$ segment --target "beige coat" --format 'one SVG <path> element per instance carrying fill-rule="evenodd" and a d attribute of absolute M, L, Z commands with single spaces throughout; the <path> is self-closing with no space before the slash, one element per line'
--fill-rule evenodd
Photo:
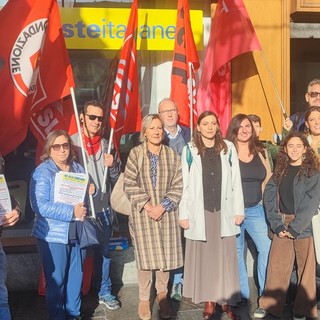
<path fill-rule="evenodd" d="M 129 227 L 135 249 L 135 256 L 138 269 L 149 270 L 159 269 L 162 270 L 170 270 L 175 269 L 183 265 L 183 261 L 181 243 L 181 232 L 178 217 L 178 204 L 180 200 L 182 192 L 182 176 L 180 160 L 178 154 L 170 148 L 164 145 L 161 148 L 157 165 L 157 185 L 155 189 L 152 186 L 152 182 L 150 172 L 150 160 L 147 154 L 147 150 L 146 143 L 132 149 L 129 155 L 126 166 L 124 176 L 124 189 L 126 194 L 132 205 L 132 213 L 129 217 Z M 160 221 L 154 221 L 148 216 L 143 207 L 149 199 L 152 205 L 159 205 L 165 196 L 169 198 L 174 202 L 174 209 L 170 212 L 165 212 Z M 143 156 L 142 165 L 139 173 L 138 171 L 138 156 Z"/>

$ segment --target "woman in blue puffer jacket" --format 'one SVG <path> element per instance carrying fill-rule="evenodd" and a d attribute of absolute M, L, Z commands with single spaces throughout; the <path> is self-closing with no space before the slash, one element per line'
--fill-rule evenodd
<path fill-rule="evenodd" d="M 82 229 L 82 223 L 87 211 L 84 203 L 80 203 L 75 206 L 60 202 L 54 202 L 55 178 L 57 172 L 62 171 L 80 173 L 84 172 L 83 168 L 73 160 L 71 139 L 65 131 L 59 130 L 50 133 L 45 142 L 44 153 L 42 157 L 43 163 L 36 168 L 32 176 L 30 187 L 30 199 L 32 208 L 35 213 L 35 217 L 32 235 L 37 238 L 38 249 L 44 272 L 46 283 L 46 300 L 50 320 L 78 319 L 80 317 L 81 297 L 82 271 L 83 253 L 79 245 L 79 239 Z"/>

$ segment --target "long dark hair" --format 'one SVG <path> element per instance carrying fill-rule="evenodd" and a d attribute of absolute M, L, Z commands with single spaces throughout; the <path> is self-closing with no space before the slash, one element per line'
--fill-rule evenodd
<path fill-rule="evenodd" d="M 295 137 L 299 138 L 302 142 L 304 147 L 306 147 L 306 152 L 303 157 L 302 163 L 298 175 L 299 177 L 304 176 L 309 177 L 315 172 L 319 172 L 319 162 L 315 153 L 312 148 L 309 144 L 307 139 L 305 135 L 299 131 L 295 131 L 290 133 L 282 142 L 277 158 L 277 163 L 274 171 L 273 178 L 277 185 L 279 185 L 283 177 L 287 175 L 288 171 L 288 167 L 290 162 L 286 149 L 288 143 L 290 139 Z"/>
<path fill-rule="evenodd" d="M 241 126 L 242 121 L 246 119 L 249 121 L 252 129 L 252 135 L 248 142 L 249 144 L 249 150 L 250 154 L 256 155 L 260 153 L 265 154 L 264 149 L 265 151 L 265 148 L 263 144 L 257 137 L 251 120 L 247 115 L 243 114 L 236 114 L 231 120 L 227 130 L 227 139 L 231 141 L 235 146 L 238 152 L 238 140 L 237 138 L 239 130 Z"/>
<path fill-rule="evenodd" d="M 203 142 L 200 131 L 196 128 L 201 122 L 204 118 L 211 115 L 215 117 L 218 125 L 215 137 L 215 140 L 214 149 L 216 153 L 220 153 L 223 149 L 225 154 L 228 150 L 228 148 L 226 144 L 223 139 L 221 132 L 219 120 L 217 116 L 214 112 L 210 111 L 205 111 L 200 114 L 197 121 L 197 124 L 193 133 L 193 142 L 195 146 L 196 146 L 198 150 L 198 154 L 202 156 L 204 156 L 206 148 Z"/>

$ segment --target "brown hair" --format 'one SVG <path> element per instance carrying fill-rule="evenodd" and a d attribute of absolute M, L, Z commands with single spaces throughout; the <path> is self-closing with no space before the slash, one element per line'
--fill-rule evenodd
<path fill-rule="evenodd" d="M 46 159 L 50 158 L 51 148 L 54 143 L 54 142 L 58 137 L 62 136 L 66 137 L 70 146 L 70 153 L 67 161 L 69 164 L 74 157 L 73 150 L 73 145 L 71 139 L 69 135 L 66 131 L 62 130 L 56 130 L 51 132 L 50 132 L 46 138 L 44 146 L 44 150 L 43 153 L 40 158 L 43 161 L 48 160 Z"/>
<path fill-rule="evenodd" d="M 88 106 L 98 107 L 98 108 L 102 109 L 103 113 L 104 116 L 104 111 L 105 111 L 103 107 L 102 103 L 96 100 L 89 100 L 91 101 L 86 101 L 83 107 L 83 109 L 82 113 L 85 114 L 87 113 L 87 110 Z"/>
<path fill-rule="evenodd" d="M 320 106 L 312 106 L 306 111 L 305 118 L 305 122 L 308 122 L 308 120 L 312 112 L 320 112 Z M 306 125 L 304 130 L 306 134 L 309 134 L 310 132 L 309 128 Z"/>
<path fill-rule="evenodd" d="M 251 121 L 252 122 L 256 123 L 258 122 L 261 127 L 261 119 L 258 115 L 254 114 L 249 114 L 247 115 L 248 117 Z"/>
<path fill-rule="evenodd" d="M 262 155 L 265 155 L 265 149 L 263 143 L 259 141 L 259 140 L 256 135 L 252 122 L 248 116 L 244 114 L 236 114 L 231 120 L 227 130 L 227 139 L 234 143 L 235 146 L 238 152 L 238 140 L 237 138 L 239 130 L 241 126 L 242 121 L 246 119 L 249 121 L 252 129 L 252 135 L 248 142 L 249 144 L 249 150 L 250 154 L 257 155 L 257 154 L 262 153 Z"/>
<path fill-rule="evenodd" d="M 215 137 L 215 142 L 214 146 L 215 152 L 220 153 L 223 149 L 225 154 L 228 150 L 228 148 L 226 144 L 223 139 L 221 132 L 220 125 L 218 117 L 214 112 L 210 111 L 203 111 L 198 118 L 196 127 L 195 128 L 193 134 L 193 142 L 195 146 L 196 146 L 198 150 L 198 154 L 199 154 L 203 157 L 205 153 L 206 148 L 201 137 L 201 134 L 197 127 L 201 122 L 204 118 L 211 115 L 215 117 L 218 125 Z"/>
<path fill-rule="evenodd" d="M 280 149 L 278 153 L 277 159 L 277 163 L 274 170 L 273 178 L 278 186 L 281 182 L 282 178 L 286 176 L 288 172 L 288 168 L 290 160 L 287 154 L 286 148 L 288 143 L 290 139 L 295 137 L 299 138 L 302 142 L 304 147 L 306 147 L 306 152 L 304 155 L 300 171 L 298 172 L 299 177 L 303 176 L 309 177 L 315 172 L 319 172 L 319 163 L 317 157 L 315 153 L 309 144 L 307 139 L 305 135 L 299 131 L 295 131 L 288 134 L 288 136 L 282 141 Z"/>

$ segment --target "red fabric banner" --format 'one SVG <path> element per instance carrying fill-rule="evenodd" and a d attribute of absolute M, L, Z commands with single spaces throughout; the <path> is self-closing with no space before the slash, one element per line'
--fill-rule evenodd
<path fill-rule="evenodd" d="M 0 70 L 0 110 L 2 121 L 0 132 L 0 150 L 4 155 L 15 149 L 24 139 L 26 135 L 30 117 L 36 116 L 42 108 L 70 94 L 70 86 L 74 87 L 74 81 L 62 31 L 58 5 L 55 0 L 10 0 L 0 12 L 0 58 L 3 64 Z"/>
<path fill-rule="evenodd" d="M 171 92 L 170 96 L 177 104 L 179 112 L 179 123 L 186 126 L 190 126 L 190 107 L 193 111 L 193 123 L 197 122 L 197 108 L 196 97 L 195 72 L 200 66 L 197 53 L 192 31 L 191 26 L 188 0 L 178 0 L 175 40 L 171 79 Z"/>
<path fill-rule="evenodd" d="M 77 126 L 71 97 L 70 95 L 65 98 L 54 102 L 33 113 L 30 119 L 30 128 L 33 134 L 36 138 L 38 142 L 37 147 L 36 154 L 36 158 L 38 162 L 43 151 L 44 143 L 46 137 L 51 131 L 58 130 L 65 130 L 71 135 L 77 133 Z"/>
<path fill-rule="evenodd" d="M 139 97 L 138 74 L 137 70 L 136 51 L 137 21 L 138 23 L 138 1 L 134 0 L 132 4 L 131 10 L 126 31 L 124 42 L 121 50 L 113 92 L 109 122 L 110 126 L 114 131 L 114 143 L 117 149 L 119 150 L 121 136 L 127 133 L 131 133 L 139 131 L 141 127 L 141 115 Z"/>
<path fill-rule="evenodd" d="M 223 134 L 224 134 L 231 118 L 231 65 L 229 62 L 235 57 L 244 53 L 258 49 L 261 50 L 261 46 L 257 37 L 250 19 L 242 0 L 218 0 L 217 5 L 211 26 L 211 32 L 206 52 L 202 75 L 199 84 L 197 96 L 198 106 L 198 114 L 208 109 L 216 112 L 219 118 Z"/>

